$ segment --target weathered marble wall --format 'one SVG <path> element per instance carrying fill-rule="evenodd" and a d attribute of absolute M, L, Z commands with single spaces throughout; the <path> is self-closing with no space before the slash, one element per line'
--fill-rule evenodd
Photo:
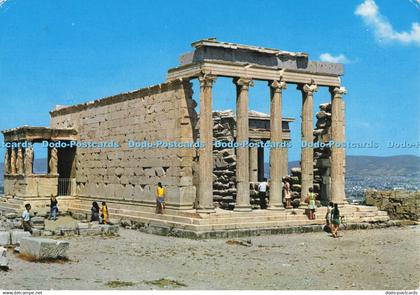
<path fill-rule="evenodd" d="M 76 159 L 76 169 L 77 195 L 84 197 L 100 197 L 106 200 L 120 200 L 140 202 L 148 204 L 154 204 L 156 186 L 159 181 L 166 187 L 168 207 L 179 208 L 192 208 L 196 193 L 192 177 L 192 166 L 195 149 L 187 148 L 128 148 L 128 140 L 153 142 L 157 141 L 174 142 L 193 142 L 195 137 L 193 125 L 196 119 L 195 103 L 192 99 L 192 91 L 190 82 L 174 81 L 74 106 L 60 108 L 51 112 L 51 128 L 76 128 L 80 137 L 79 142 L 99 141 L 97 142 L 112 141 L 118 142 L 119 148 L 77 148 Z"/>

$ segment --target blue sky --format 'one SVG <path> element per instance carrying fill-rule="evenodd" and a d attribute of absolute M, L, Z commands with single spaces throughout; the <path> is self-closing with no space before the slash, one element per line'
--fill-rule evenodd
<path fill-rule="evenodd" d="M 377 155 L 420 154 L 418 148 L 387 148 L 388 141 L 415 143 L 419 141 L 420 61 L 420 4 L 418 0 L 360 0 L 338 1 L 334 0 L 312 1 L 297 0 L 281 1 L 103 1 L 46 1 L 0 0 L 0 130 L 25 125 L 49 126 L 49 110 L 57 104 L 64 105 L 74 104 L 164 82 L 167 69 L 178 65 L 178 55 L 191 50 L 190 42 L 209 37 L 215 37 L 219 40 L 309 53 L 310 59 L 345 62 L 345 73 L 342 80 L 349 93 L 344 97 L 346 103 L 346 138 L 353 142 L 377 142 L 382 146 L 377 149 L 348 149 L 348 155 Z M 283 94 L 283 115 L 296 118 L 292 125 L 293 141 L 300 142 L 300 119 L 301 97 L 293 84 Z M 235 90 L 230 79 L 218 79 L 214 91 L 214 109 L 235 108 Z M 250 91 L 250 109 L 269 113 L 269 92 L 265 83 L 259 81 Z M 330 99 L 328 90 L 322 88 L 315 96 L 315 106 Z M 300 150 L 296 144 L 290 151 L 290 160 L 299 159 Z M 198 100 L 198 90 L 193 96 Z M 2 160 L 4 151 L 0 150 Z"/>

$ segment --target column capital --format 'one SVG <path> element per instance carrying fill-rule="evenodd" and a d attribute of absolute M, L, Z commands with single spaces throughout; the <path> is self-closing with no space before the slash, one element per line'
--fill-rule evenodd
<path fill-rule="evenodd" d="M 287 84 L 282 77 L 280 80 L 269 81 L 268 83 L 269 87 L 271 87 L 274 91 L 279 92 L 283 89 L 287 89 Z"/>
<path fill-rule="evenodd" d="M 244 90 L 248 90 L 249 88 L 254 86 L 254 83 L 252 79 L 248 78 L 234 78 L 233 81 L 233 83 L 240 87 Z"/>
<path fill-rule="evenodd" d="M 315 92 L 317 92 L 318 88 L 318 87 L 313 79 L 312 79 L 310 83 L 308 84 L 298 84 L 297 89 L 298 89 L 307 94 L 311 95 Z"/>
<path fill-rule="evenodd" d="M 342 97 L 345 93 L 346 95 L 347 91 L 345 87 L 330 87 L 329 90 L 331 94 L 335 97 Z"/>
<path fill-rule="evenodd" d="M 200 83 L 200 87 L 212 87 L 215 82 L 217 78 L 216 76 L 208 73 L 202 73 L 198 78 Z"/>

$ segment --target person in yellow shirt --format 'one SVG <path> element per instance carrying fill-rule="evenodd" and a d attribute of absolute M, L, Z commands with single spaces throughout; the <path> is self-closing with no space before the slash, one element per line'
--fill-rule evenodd
<path fill-rule="evenodd" d="M 165 205 L 165 190 L 162 186 L 161 182 L 159 182 L 157 187 L 156 194 L 156 211 L 158 214 L 162 214 L 164 213 Z"/>
<path fill-rule="evenodd" d="M 107 224 L 109 224 L 109 213 L 108 208 L 106 204 L 106 202 L 102 202 L 101 215 L 102 219 L 102 223 Z"/>

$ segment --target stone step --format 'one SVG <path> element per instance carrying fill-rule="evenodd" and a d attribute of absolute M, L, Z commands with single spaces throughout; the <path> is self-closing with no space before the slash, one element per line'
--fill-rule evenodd
<path fill-rule="evenodd" d="M 144 218 L 160 220 L 167 220 L 175 222 L 191 224 L 193 219 L 189 217 L 185 217 L 177 215 L 172 215 L 165 213 L 165 215 L 148 212 L 132 210 L 119 210 L 119 212 L 114 212 L 110 210 L 110 219 L 120 218 L 124 218 L 129 219 L 125 216 L 138 216 Z M 70 212 L 74 212 L 88 214 L 90 217 L 91 210 L 84 207 L 72 207 L 68 209 Z"/>

